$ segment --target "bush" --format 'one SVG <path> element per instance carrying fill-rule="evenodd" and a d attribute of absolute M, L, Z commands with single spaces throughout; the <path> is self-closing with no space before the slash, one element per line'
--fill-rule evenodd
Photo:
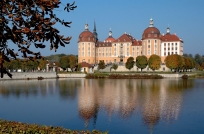
<path fill-rule="evenodd" d="M 182 75 L 182 77 L 180 78 L 184 79 L 188 79 L 188 75 Z"/>
<path fill-rule="evenodd" d="M 34 124 L 28 124 L 19 122 L 9 121 L 1 120 L 0 118 L 0 133 L 9 133 L 28 134 L 56 134 L 54 133 L 59 134 L 102 134 L 102 132 L 95 130 L 92 131 L 92 132 L 88 130 L 84 131 L 75 130 L 71 130 L 60 127 L 46 126 L 42 126 Z M 103 133 L 106 134 L 107 134 L 107 132 Z"/>

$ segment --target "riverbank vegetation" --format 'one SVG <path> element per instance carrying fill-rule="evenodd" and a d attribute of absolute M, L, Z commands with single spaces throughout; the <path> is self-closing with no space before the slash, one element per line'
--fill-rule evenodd
<path fill-rule="evenodd" d="M 164 78 L 160 75 L 156 74 L 138 74 L 134 73 L 136 74 L 128 73 L 93 73 L 91 74 L 87 74 L 86 77 L 88 79 L 96 79 L 103 78 L 118 79 L 161 79 Z"/>
<path fill-rule="evenodd" d="M 73 130 L 67 129 L 60 127 L 46 126 L 42 126 L 34 124 L 28 124 L 19 122 L 11 121 L 1 120 L 0 118 L 0 133 L 4 133 L 19 134 L 106 134 L 109 132 L 103 132 L 96 130 L 91 131 L 87 130 Z"/>

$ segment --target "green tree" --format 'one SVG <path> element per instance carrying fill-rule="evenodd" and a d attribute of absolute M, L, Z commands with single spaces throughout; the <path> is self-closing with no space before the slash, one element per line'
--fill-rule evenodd
<path fill-rule="evenodd" d="M 115 71 L 116 69 L 117 71 L 118 65 L 114 63 L 112 66 L 112 67 Z"/>
<path fill-rule="evenodd" d="M 194 56 L 194 59 L 200 66 L 204 60 L 201 55 L 197 54 Z"/>
<path fill-rule="evenodd" d="M 148 64 L 149 68 L 153 70 L 153 71 L 158 70 L 161 66 L 161 60 L 160 56 L 154 54 L 152 55 L 151 55 L 148 61 Z"/>
<path fill-rule="evenodd" d="M 66 70 L 69 66 L 69 60 L 67 56 L 62 56 L 64 57 L 61 57 L 59 61 L 60 67 L 64 70 Z M 68 71 L 68 70 L 67 69 L 67 71 Z"/>
<path fill-rule="evenodd" d="M 143 56 L 137 56 L 136 59 L 136 66 L 141 69 L 141 73 L 143 69 L 147 67 L 148 63 L 148 61 L 146 56 L 142 55 Z"/>
<path fill-rule="evenodd" d="M 105 68 L 105 64 L 103 60 L 100 60 L 99 64 L 98 65 L 98 70 L 103 69 Z"/>
<path fill-rule="evenodd" d="M 129 68 L 129 71 L 133 68 L 134 64 L 134 58 L 133 57 L 129 57 L 127 60 L 126 64 L 125 62 L 125 66 L 128 70 Z"/>
<path fill-rule="evenodd" d="M 62 20 L 55 14 L 61 10 L 62 5 L 66 11 L 74 10 L 77 7 L 73 4 L 63 4 L 58 0 L 0 0 L 0 9 L 1 10 L 0 15 L 0 52 L 2 56 L 1 61 L 11 61 L 8 59 L 15 59 L 19 55 L 12 49 L 12 41 L 18 48 L 19 52 L 21 52 L 23 58 L 32 59 L 30 60 L 37 59 L 41 59 L 42 57 L 40 52 L 35 52 L 31 51 L 32 47 L 29 46 L 34 46 L 41 49 L 46 47 L 45 42 L 49 42 L 50 46 L 50 50 L 54 49 L 55 51 L 58 49 L 59 45 L 64 46 L 70 42 L 71 37 L 65 37 L 62 35 L 60 35 L 60 31 L 56 28 L 56 24 L 62 25 L 66 27 L 70 27 L 71 22 L 67 22 L 63 16 Z M 7 70 L 2 67 L 4 62 L 0 62 L 1 76 L 2 78 L 4 72 Z"/>

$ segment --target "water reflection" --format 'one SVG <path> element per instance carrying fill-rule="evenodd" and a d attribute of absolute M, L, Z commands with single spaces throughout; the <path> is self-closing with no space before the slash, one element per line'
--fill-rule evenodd
<path fill-rule="evenodd" d="M 76 100 L 78 103 L 78 114 L 80 118 L 84 121 L 86 128 L 92 120 L 95 126 L 97 122 L 97 118 L 100 111 L 105 112 L 110 121 L 113 117 L 115 115 L 122 119 L 127 120 L 134 116 L 138 113 L 142 115 L 142 122 L 152 130 L 155 125 L 161 121 L 168 123 L 177 119 L 181 110 L 181 107 L 183 99 L 183 95 L 184 91 L 193 87 L 194 87 L 194 79 L 185 80 L 177 79 L 148 80 L 120 79 L 117 80 L 107 79 L 52 79 L 50 80 L 45 80 L 39 81 L 35 80 L 25 81 L 20 80 L 18 81 L 0 81 L 0 96 L 8 98 L 13 96 L 17 98 L 24 97 L 37 97 L 39 96 L 44 97 L 52 95 L 54 96 L 58 95 L 63 100 Z"/>
<path fill-rule="evenodd" d="M 124 119 L 128 119 L 136 112 L 142 112 L 144 124 L 148 125 L 152 129 L 154 125 L 155 125 L 161 120 L 162 120 L 168 123 L 172 120 L 176 120 L 179 114 L 182 102 L 183 91 L 194 86 L 194 80 L 166 80 L 168 79 L 160 80 L 112 80 L 105 79 L 101 80 L 82 80 L 81 86 L 79 86 L 78 95 L 78 106 L 79 114 L 85 121 L 86 127 L 91 118 L 97 117 L 98 109 L 104 109 L 111 121 L 111 119 L 113 114 L 118 114 L 118 116 Z"/>

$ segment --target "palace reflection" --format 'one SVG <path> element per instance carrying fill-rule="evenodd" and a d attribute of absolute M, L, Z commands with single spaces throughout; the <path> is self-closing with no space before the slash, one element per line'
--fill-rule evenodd
<path fill-rule="evenodd" d="M 156 125 L 160 120 L 162 120 L 168 123 L 169 122 L 177 119 L 179 115 L 182 102 L 183 91 L 188 88 L 194 86 L 194 80 L 187 80 L 189 81 L 179 79 L 177 80 L 165 79 L 159 80 L 155 80 L 121 79 L 117 79 L 113 80 L 107 79 L 81 79 L 81 86 L 78 87 L 78 105 L 79 115 L 85 120 L 85 124 L 86 128 L 91 119 L 93 119 L 95 123 L 97 119 L 97 114 L 99 110 L 104 110 L 107 114 L 110 120 L 113 114 L 118 114 L 119 117 L 126 119 L 130 118 L 135 112 L 141 112 L 143 116 L 143 120 L 144 124 L 148 125 L 151 130 L 155 124 Z"/>

